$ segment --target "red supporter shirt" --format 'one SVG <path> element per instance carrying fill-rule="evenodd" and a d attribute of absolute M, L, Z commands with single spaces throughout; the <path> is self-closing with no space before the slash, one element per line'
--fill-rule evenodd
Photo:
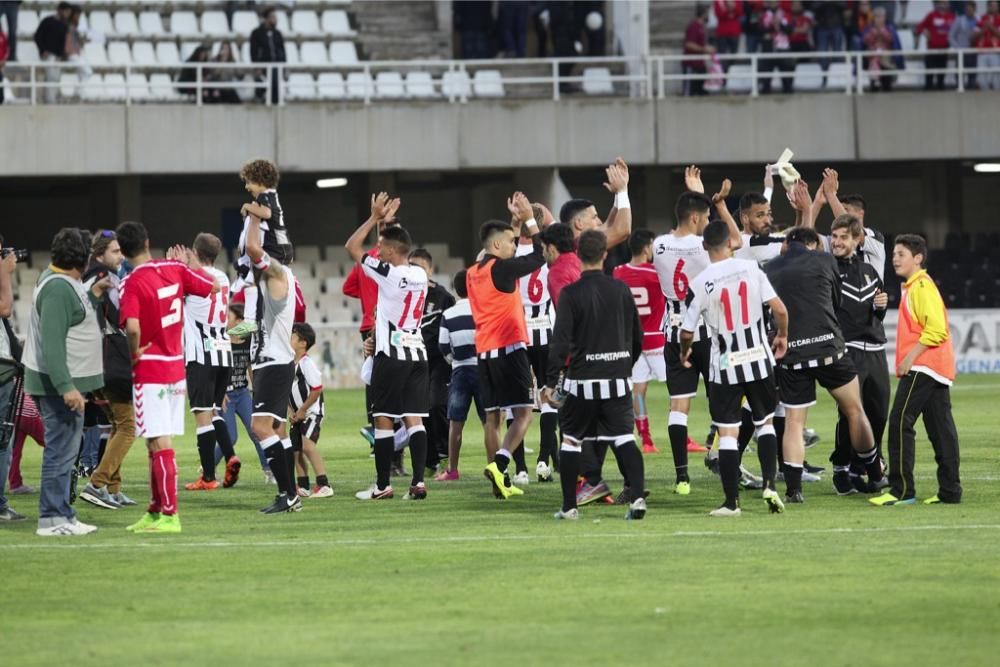
<path fill-rule="evenodd" d="M 376 282 L 366 275 L 359 264 L 355 264 L 343 284 L 342 291 L 345 296 L 360 299 L 362 308 L 362 321 L 359 329 L 362 333 L 369 331 L 375 326 L 374 314 L 378 296 L 378 286 Z M 378 245 L 368 251 L 367 255 L 378 258 Z"/>
<path fill-rule="evenodd" d="M 791 20 L 793 31 L 789 37 L 790 44 L 807 44 L 811 43 L 812 30 L 814 22 L 809 15 L 804 13 L 797 15 L 792 15 Z"/>
<path fill-rule="evenodd" d="M 986 26 L 992 25 L 997 32 L 1000 33 L 1000 13 L 994 15 L 984 14 L 980 20 L 978 26 L 981 31 L 977 46 L 979 48 L 1000 48 L 1000 35 L 987 34 Z"/>
<path fill-rule="evenodd" d="M 140 348 L 149 345 L 133 366 L 133 377 L 135 384 L 170 384 L 185 379 L 185 368 L 183 344 L 183 310 L 184 298 L 189 295 L 208 297 L 212 292 L 214 281 L 203 272 L 195 272 L 183 263 L 175 260 L 153 260 L 138 267 L 122 281 L 120 289 L 120 323 L 124 328 L 128 319 L 138 319 L 140 326 Z"/>
<path fill-rule="evenodd" d="M 293 319 L 294 323 L 305 323 L 307 313 L 306 302 L 299 282 L 297 278 L 295 278 L 295 307 Z"/>
<path fill-rule="evenodd" d="M 922 33 L 926 31 L 928 36 L 928 48 L 933 49 L 945 49 L 949 48 L 949 33 L 950 27 L 955 18 L 953 13 L 950 11 L 939 12 L 938 10 L 933 10 L 925 16 L 923 20 L 919 23 L 916 29 L 917 33 Z"/>
<path fill-rule="evenodd" d="M 736 0 L 715 0 L 714 5 L 714 13 L 718 20 L 716 31 L 716 36 L 720 38 L 738 38 L 741 33 L 741 28 L 740 19 L 743 14 L 743 3 Z"/>
<path fill-rule="evenodd" d="M 655 268 L 651 263 L 639 265 L 626 264 L 616 267 L 613 272 L 614 277 L 629 286 L 635 301 L 644 334 L 643 341 L 643 351 L 657 349 L 662 351 L 665 345 L 663 326 L 665 307 L 665 300 Z"/>
<path fill-rule="evenodd" d="M 561 254 L 549 267 L 548 278 L 548 288 L 553 305 L 558 307 L 558 300 L 561 290 L 568 285 L 573 283 L 580 279 L 581 273 L 581 264 L 579 258 L 575 252 Z"/>

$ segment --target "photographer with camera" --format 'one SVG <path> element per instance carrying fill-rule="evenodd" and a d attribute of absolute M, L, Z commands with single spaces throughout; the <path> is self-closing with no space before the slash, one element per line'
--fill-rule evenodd
<path fill-rule="evenodd" d="M 24 356 L 26 392 L 35 398 L 42 415 L 46 444 L 42 463 L 37 536 L 71 536 L 92 533 L 97 527 L 78 522 L 70 503 L 70 490 L 73 465 L 81 440 L 85 402 L 83 394 L 103 387 L 102 335 L 96 311 L 110 282 L 106 276 L 94 283 L 90 290 L 86 290 L 81 280 L 89 258 L 89 233 L 73 228 L 63 228 L 54 236 L 51 249 L 51 264 L 40 276 L 34 291 Z"/>
<path fill-rule="evenodd" d="M 20 355 L 19 344 L 8 321 L 13 309 L 13 296 L 12 281 L 18 258 L 23 252 L 4 247 L 4 239 L 0 235 L 0 307 L 0 522 L 18 521 L 26 518 L 8 506 L 8 502 L 3 492 L 7 481 L 11 452 L 10 445 L 12 438 L 15 419 L 17 390 L 21 381 L 21 367 L 18 361 Z"/>

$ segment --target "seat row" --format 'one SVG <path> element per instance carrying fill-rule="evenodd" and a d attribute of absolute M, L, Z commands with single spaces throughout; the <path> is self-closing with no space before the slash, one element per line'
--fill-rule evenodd
<path fill-rule="evenodd" d="M 166 22 L 160 12 L 147 10 L 139 12 L 94 10 L 80 17 L 80 31 L 124 38 L 213 37 L 220 38 L 236 35 L 248 36 L 261 22 L 257 13 L 243 10 L 234 12 L 231 27 L 225 12 L 217 10 L 203 11 L 200 17 L 191 11 L 175 11 L 168 13 Z M 278 29 L 287 37 L 352 37 L 357 34 L 351 29 L 347 13 L 339 8 L 318 13 L 310 10 L 294 10 L 290 16 L 282 11 L 276 12 Z M 44 15 L 30 9 L 22 9 L 18 16 L 18 36 L 30 39 Z"/>
<path fill-rule="evenodd" d="M 793 71 L 786 74 L 777 71 L 757 73 L 757 81 L 770 79 L 774 90 L 780 90 L 781 86 L 780 80 L 784 76 L 792 76 L 794 89 L 798 91 L 809 91 L 828 90 L 843 91 L 853 80 L 853 66 L 847 63 L 831 63 L 825 73 L 818 63 L 798 63 Z M 753 84 L 753 66 L 742 64 L 730 66 L 726 78 L 725 90 L 729 92 L 751 92 Z M 893 72 L 897 75 L 896 85 L 900 87 L 915 87 L 923 85 L 924 63 L 906 60 L 905 69 Z M 873 75 L 867 72 L 862 72 L 861 76 L 866 84 Z M 954 79 L 954 75 L 949 75 L 949 80 Z"/>

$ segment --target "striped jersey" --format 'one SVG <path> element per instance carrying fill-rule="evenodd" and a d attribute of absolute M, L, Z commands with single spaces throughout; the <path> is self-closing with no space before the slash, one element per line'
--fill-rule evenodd
<path fill-rule="evenodd" d="M 519 288 L 524 309 L 528 335 L 528 347 L 547 345 L 551 336 L 555 314 L 548 288 L 548 266 L 544 264 L 530 274 L 519 279 Z M 518 257 L 532 254 L 534 248 L 533 244 L 519 244 L 514 255 Z"/>
<path fill-rule="evenodd" d="M 229 384 L 227 388 L 227 392 L 248 388 L 249 383 L 248 378 L 248 369 L 250 365 L 251 349 L 251 340 L 247 338 L 238 343 L 232 342 L 233 361 Z"/>
<path fill-rule="evenodd" d="M 764 304 L 775 298 L 776 294 L 767 277 L 755 261 L 730 258 L 712 263 L 694 279 L 691 285 L 692 299 L 689 305 L 682 329 L 693 332 L 702 318 L 708 329 L 712 341 L 709 380 L 717 384 L 736 385 L 766 379 L 772 375 L 775 361 L 768 341 L 765 323 Z"/>
<path fill-rule="evenodd" d="M 420 329 L 428 286 L 428 279 L 424 269 L 408 264 L 394 266 L 367 254 L 361 264 L 363 270 L 378 286 L 375 329 L 375 355 L 383 354 L 391 358 L 413 361 L 427 361 L 427 353 Z"/>
<path fill-rule="evenodd" d="M 741 248 L 734 252 L 733 256 L 738 259 L 752 260 L 762 267 L 775 258 L 780 255 L 784 239 L 784 233 L 765 235 L 751 235 L 745 233 L 741 234 L 743 242 Z"/>
<path fill-rule="evenodd" d="M 438 344 L 442 355 L 449 360 L 453 368 L 461 366 L 477 366 L 477 360 L 475 342 L 475 325 L 468 299 L 459 299 L 455 305 L 445 310 L 441 319 Z"/>
<path fill-rule="evenodd" d="M 291 364 L 294 360 L 295 353 L 291 345 L 291 336 L 294 319 L 295 301 L 294 290 L 295 278 L 288 266 L 280 265 L 286 276 L 288 290 L 284 298 L 279 300 L 271 297 L 266 281 L 262 280 L 258 290 L 260 304 L 258 313 L 259 329 L 257 337 L 258 344 L 253 364 L 254 370 L 270 366 Z"/>
<path fill-rule="evenodd" d="M 227 332 L 229 296 L 230 285 L 227 275 L 214 267 L 205 267 L 201 269 L 217 282 L 220 287 L 218 292 L 207 297 L 188 295 L 185 299 L 184 337 L 185 341 L 185 362 L 217 367 L 231 367 L 233 363 L 232 347 Z"/>
<path fill-rule="evenodd" d="M 291 408 L 297 411 L 305 402 L 312 391 L 323 389 L 322 376 L 318 367 L 311 357 L 304 355 L 296 364 L 295 380 L 292 385 L 290 399 Z M 307 417 L 322 417 L 325 413 L 323 394 L 321 392 L 318 400 L 312 404 L 306 412 Z"/>
<path fill-rule="evenodd" d="M 656 349 L 662 352 L 665 342 L 663 330 L 663 322 L 665 307 L 665 298 L 661 290 L 656 270 L 652 264 L 634 265 L 630 263 L 616 266 L 612 276 L 628 285 L 635 301 L 643 331 L 643 351 Z"/>
<path fill-rule="evenodd" d="M 671 343 L 680 343 L 679 330 L 685 320 L 691 280 L 705 269 L 710 263 L 707 251 L 703 248 L 701 235 L 675 236 L 672 232 L 658 237 L 654 240 L 654 258 L 653 263 L 659 279 L 661 289 L 666 301 L 666 310 L 664 320 L 664 329 L 667 341 Z M 707 338 L 708 334 L 703 321 L 699 320 L 694 331 L 696 341 Z"/>

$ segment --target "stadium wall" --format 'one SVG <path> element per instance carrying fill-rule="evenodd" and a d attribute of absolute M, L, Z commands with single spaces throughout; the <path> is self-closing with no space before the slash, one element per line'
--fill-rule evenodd
<path fill-rule="evenodd" d="M 337 170 L 367 171 L 592 165 L 606 163 L 613 155 L 624 154 L 636 165 L 703 163 L 769 162 L 787 145 L 807 160 L 890 160 L 990 158 L 1000 155 L 1000 133 L 996 132 L 995 112 L 1000 106 L 1000 92 L 944 93 L 898 92 L 887 96 L 826 94 L 741 98 L 693 99 L 511 100 L 457 104 L 406 102 L 364 106 L 301 104 L 283 107 L 144 105 L 5 107 L 0 125 L 0 174 L 13 176 L 230 172 L 248 153 L 270 158 L 292 171 Z"/>

